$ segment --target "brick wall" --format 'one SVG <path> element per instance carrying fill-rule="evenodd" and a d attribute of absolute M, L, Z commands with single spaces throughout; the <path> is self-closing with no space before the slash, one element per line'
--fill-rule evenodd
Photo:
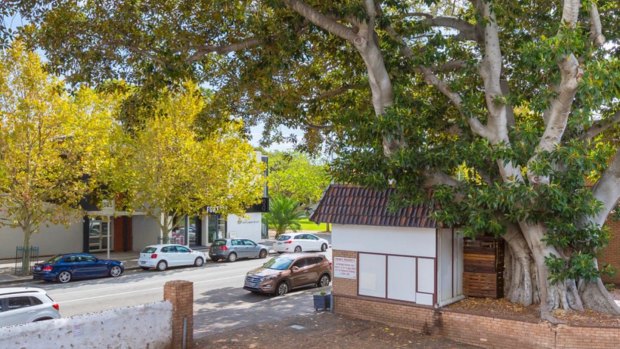
<path fill-rule="evenodd" d="M 599 265 L 602 266 L 606 264 L 612 265 L 617 271 L 615 275 L 611 277 L 604 277 L 603 280 L 606 283 L 611 283 L 620 284 L 620 221 L 607 220 L 606 226 L 609 227 L 611 234 L 609 245 L 600 253 L 599 258 Z"/>
<path fill-rule="evenodd" d="M 437 310 L 427 307 L 399 304 L 393 302 L 377 301 L 343 295 L 334 297 L 335 305 L 334 309 L 336 313 L 371 321 L 375 321 L 396 327 L 411 329 L 424 333 L 430 333 L 439 334 L 456 341 L 488 348 L 522 349 L 535 348 L 581 348 L 614 349 L 619 347 L 620 327 L 609 328 L 589 327 L 575 327 L 563 325 L 554 326 L 546 322 L 532 323 L 474 315 L 448 310 Z"/>
<path fill-rule="evenodd" d="M 332 282 L 333 288 L 333 293 L 335 294 L 347 296 L 357 296 L 357 280 L 350 279 L 338 278 L 334 277 Z M 357 252 L 353 251 L 333 250 L 332 255 L 334 257 L 354 258 L 357 259 Z"/>
<path fill-rule="evenodd" d="M 172 317 L 172 332 L 171 349 L 191 349 L 193 346 L 193 282 L 178 280 L 166 282 L 164 286 L 164 299 L 172 303 L 173 312 Z"/>
<path fill-rule="evenodd" d="M 411 329 L 424 333 L 440 334 L 459 342 L 490 348 L 522 349 L 533 348 L 586 348 L 608 349 L 619 348 L 620 328 L 574 327 L 562 325 L 554 326 L 546 322 L 532 323 L 474 315 L 442 309 L 438 310 L 430 307 L 389 300 L 380 300 L 369 297 L 357 296 L 357 281 L 351 279 L 333 278 L 334 312 L 366 320 L 374 321 L 397 327 Z M 357 258 L 357 252 L 352 251 L 334 250 L 333 257 Z"/>

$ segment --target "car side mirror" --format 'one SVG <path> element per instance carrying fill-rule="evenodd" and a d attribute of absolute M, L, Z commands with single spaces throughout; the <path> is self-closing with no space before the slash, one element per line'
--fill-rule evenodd
<path fill-rule="evenodd" d="M 301 269 L 297 266 L 293 266 L 291 270 L 293 271 L 291 272 L 297 272 Z"/>

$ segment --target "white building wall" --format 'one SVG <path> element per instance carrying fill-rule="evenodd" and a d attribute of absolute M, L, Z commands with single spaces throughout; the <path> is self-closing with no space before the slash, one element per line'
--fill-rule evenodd
<path fill-rule="evenodd" d="M 168 302 L 154 303 L 110 310 L 98 313 L 94 313 L 71 317 L 32 323 L 18 326 L 0 327 L 0 348 L 40 349 L 45 348 L 139 348 L 162 349 L 169 347 L 172 335 L 172 304 Z"/>
<path fill-rule="evenodd" d="M 39 246 L 39 255 L 44 256 L 72 252 L 82 252 L 83 246 L 83 219 L 79 218 L 75 218 L 68 226 L 58 225 L 41 226 L 38 233 L 31 236 L 31 246 Z M 24 235 L 20 228 L 5 227 L 0 228 L 0 258 L 15 258 L 16 246 L 22 246 Z"/>
<path fill-rule="evenodd" d="M 360 295 L 364 295 L 392 299 L 409 301 L 425 305 L 433 305 L 433 297 L 436 293 L 436 277 L 435 266 L 437 235 L 436 230 L 432 228 L 415 228 L 334 224 L 332 228 L 332 246 L 334 250 L 343 250 L 360 252 L 360 263 L 358 273 Z M 365 266 L 362 260 L 369 260 L 373 258 L 384 262 L 371 264 L 375 265 L 382 264 L 382 268 L 364 270 Z M 371 285 L 385 284 L 386 279 L 388 290 Z"/>
<path fill-rule="evenodd" d="M 133 251 L 140 251 L 144 247 L 148 245 L 157 244 L 160 233 L 160 228 L 158 223 L 156 219 L 152 217 L 148 216 L 132 216 Z"/>
<path fill-rule="evenodd" d="M 434 258 L 436 253 L 435 245 L 436 241 L 435 229 L 427 228 L 415 228 L 372 226 L 333 224 L 332 245 L 335 250 L 342 250 L 412 256 Z"/>
<path fill-rule="evenodd" d="M 231 238 L 236 238 L 249 239 L 257 242 L 261 240 L 261 227 L 262 213 L 248 213 L 243 217 L 232 214 L 227 216 L 227 226 L 228 236 Z"/>

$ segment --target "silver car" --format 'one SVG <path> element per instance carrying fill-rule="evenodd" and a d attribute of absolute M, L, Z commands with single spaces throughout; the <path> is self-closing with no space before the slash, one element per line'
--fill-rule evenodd
<path fill-rule="evenodd" d="M 9 288 L 0 288 L 0 326 L 7 326 L 32 322 L 60 318 L 59 305 L 50 298 L 43 289 L 28 287 L 13 287 Z"/>
<path fill-rule="evenodd" d="M 222 260 L 226 260 L 233 262 L 240 258 L 266 258 L 268 254 L 268 249 L 265 245 L 258 244 L 251 240 L 247 239 L 218 239 L 213 242 L 209 250 L 209 258 L 215 262 Z"/>

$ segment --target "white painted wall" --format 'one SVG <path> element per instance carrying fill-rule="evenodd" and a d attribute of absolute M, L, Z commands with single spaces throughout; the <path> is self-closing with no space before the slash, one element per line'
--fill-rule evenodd
<path fill-rule="evenodd" d="M 250 239 L 256 242 L 261 241 L 261 225 L 262 213 L 248 213 L 242 217 L 232 214 L 227 216 L 227 226 L 228 236 L 231 238 L 239 238 Z"/>
<path fill-rule="evenodd" d="M 72 317 L 7 327 L 0 327 L 0 348 L 40 349 L 45 348 L 88 348 L 92 349 L 105 348 L 138 348 L 161 349 L 166 348 L 170 345 L 172 333 L 171 325 L 172 315 L 172 304 L 165 301 L 155 303 L 123 308 L 114 309 L 98 313 L 94 313 Z"/>
<path fill-rule="evenodd" d="M 131 217 L 132 219 L 133 251 L 139 251 L 146 246 L 156 244 L 158 243 L 158 239 L 160 235 L 160 228 L 158 222 L 153 217 L 147 216 L 140 216 L 136 215 Z"/>
<path fill-rule="evenodd" d="M 341 250 L 380 253 L 424 257 L 435 257 L 436 251 L 435 246 L 436 238 L 435 229 L 373 226 L 333 224 L 332 231 L 332 245 L 334 250 Z"/>
<path fill-rule="evenodd" d="M 463 251 L 463 238 L 461 233 L 454 232 L 450 229 L 440 229 L 438 232 L 439 240 L 438 277 L 438 302 L 440 306 L 448 305 L 462 298 Z"/>
<path fill-rule="evenodd" d="M 31 237 L 31 246 L 39 246 L 39 255 L 51 255 L 72 252 L 82 252 L 83 246 L 83 219 L 75 217 L 69 226 L 57 225 L 41 226 L 39 232 Z M 15 247 L 23 245 L 23 233 L 20 228 L 1 227 L 0 230 L 0 258 L 15 258 Z"/>

